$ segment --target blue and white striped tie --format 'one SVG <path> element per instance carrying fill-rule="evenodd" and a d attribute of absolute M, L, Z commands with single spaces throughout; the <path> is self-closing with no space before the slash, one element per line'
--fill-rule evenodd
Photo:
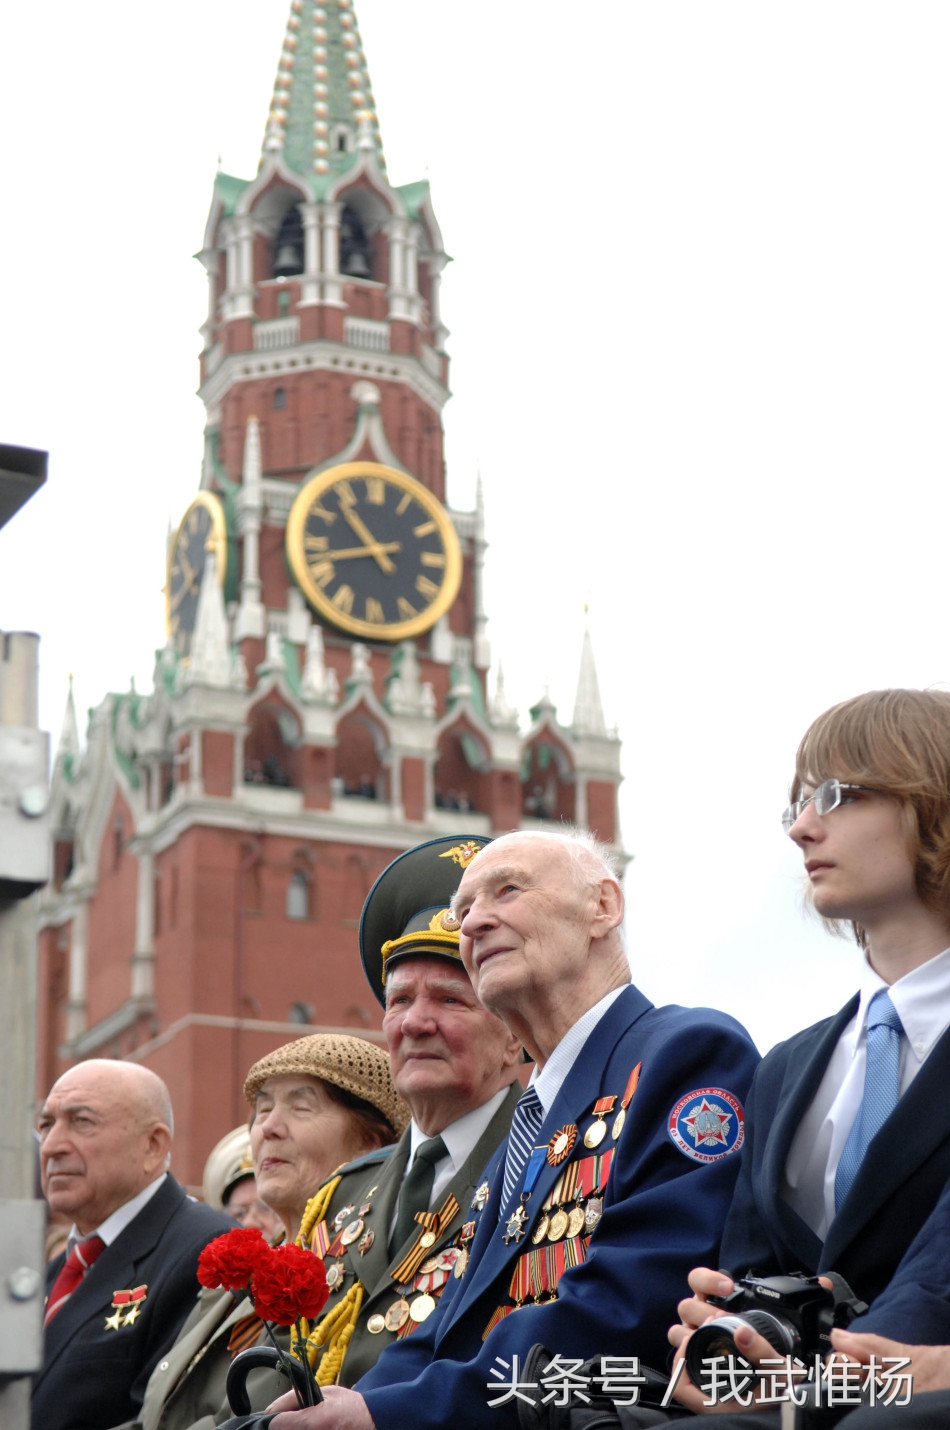
<path fill-rule="evenodd" d="M 886 989 L 881 989 L 872 997 L 868 1014 L 867 1048 L 864 1093 L 837 1168 L 835 1178 L 835 1206 L 839 1210 L 854 1181 L 870 1142 L 896 1107 L 900 1093 L 899 1084 L 902 1024 Z"/>
<path fill-rule="evenodd" d="M 509 1135 L 500 1211 L 503 1215 L 514 1194 L 532 1150 L 543 1119 L 543 1108 L 533 1087 L 529 1087 L 523 1094 L 516 1107 Z"/>

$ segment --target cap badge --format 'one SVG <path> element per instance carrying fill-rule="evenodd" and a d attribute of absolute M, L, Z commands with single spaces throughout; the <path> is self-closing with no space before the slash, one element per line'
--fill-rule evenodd
<path fill-rule="evenodd" d="M 463 868 L 467 868 L 476 855 L 483 846 L 472 841 L 468 841 L 464 843 L 453 847 L 438 856 L 440 858 L 450 858 Z"/>

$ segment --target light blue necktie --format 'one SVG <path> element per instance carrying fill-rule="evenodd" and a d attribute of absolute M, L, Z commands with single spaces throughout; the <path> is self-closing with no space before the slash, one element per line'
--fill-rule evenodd
<path fill-rule="evenodd" d="M 902 1024 L 887 991 L 881 988 L 872 998 L 868 1014 L 867 1047 L 864 1093 L 836 1171 L 835 1182 L 835 1206 L 839 1210 L 854 1181 L 869 1144 L 896 1106 L 900 1095 L 899 1083 Z"/>
<path fill-rule="evenodd" d="M 519 1182 L 533 1147 L 543 1119 L 543 1108 L 533 1087 L 529 1087 L 522 1095 L 515 1110 L 509 1135 L 500 1210 L 503 1215 Z"/>

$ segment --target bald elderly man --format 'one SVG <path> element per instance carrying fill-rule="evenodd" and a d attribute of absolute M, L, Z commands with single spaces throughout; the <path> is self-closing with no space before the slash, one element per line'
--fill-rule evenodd
<path fill-rule="evenodd" d="M 621 935 L 623 894 L 606 852 L 587 836 L 519 832 L 491 842 L 467 864 L 452 906 L 461 929 L 460 954 L 479 1000 L 507 1024 L 537 1064 L 528 1090 L 517 1106 L 510 1135 L 489 1162 L 471 1205 L 472 1235 L 468 1259 L 456 1268 L 437 1308 L 413 1335 L 389 1347 L 353 1389 L 326 1386 L 324 1404 L 298 1412 L 282 1397 L 271 1430 L 481 1430 L 517 1430 L 520 1368 L 535 1342 L 574 1365 L 596 1354 L 665 1364 L 667 1320 L 680 1295 L 680 1281 L 700 1247 L 716 1266 L 721 1229 L 731 1198 L 742 1137 L 742 1102 L 759 1056 L 745 1031 L 729 1016 L 707 1008 L 656 1007 L 633 985 Z"/>
<path fill-rule="evenodd" d="M 165 1083 L 148 1068 L 117 1060 L 90 1060 L 74 1066 L 54 1084 L 37 1119 L 43 1188 L 51 1210 L 73 1221 L 66 1250 L 48 1269 L 44 1364 L 34 1381 L 32 1419 L 34 1430 L 100 1430 L 135 1417 L 152 1369 L 174 1340 L 198 1293 L 196 1261 L 206 1243 L 235 1225 L 226 1215 L 190 1200 L 168 1171 L 173 1132 L 171 1101 Z"/>

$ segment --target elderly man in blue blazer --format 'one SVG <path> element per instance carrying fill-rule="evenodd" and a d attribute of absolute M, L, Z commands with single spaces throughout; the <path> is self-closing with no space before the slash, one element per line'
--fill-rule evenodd
<path fill-rule="evenodd" d="M 603 850 L 587 836 L 518 832 L 490 843 L 466 866 L 453 907 L 461 927 L 461 955 L 480 1000 L 505 1021 L 535 1059 L 535 1072 L 515 1114 L 509 1138 L 489 1164 L 470 1207 L 474 1233 L 467 1262 L 461 1260 L 437 1310 L 413 1336 L 390 1347 L 354 1390 L 328 1386 L 324 1404 L 296 1412 L 282 1399 L 273 1430 L 434 1430 L 438 1427 L 517 1426 L 518 1397 L 510 1388 L 535 1341 L 576 1362 L 593 1354 L 628 1355 L 635 1346 L 645 1361 L 664 1362 L 667 1326 L 684 1274 L 699 1256 L 715 1258 L 739 1160 L 745 1093 L 758 1057 L 746 1032 L 729 1016 L 707 1009 L 655 1008 L 633 984 L 620 932 L 624 904 L 620 884 Z"/>
<path fill-rule="evenodd" d="M 68 1070 L 51 1089 L 37 1120 L 44 1191 L 52 1209 L 73 1221 L 66 1252 L 49 1266 L 43 1366 L 33 1381 L 32 1422 L 36 1430 L 99 1430 L 135 1418 L 151 1371 L 174 1339 L 197 1296 L 196 1260 L 206 1243 L 235 1225 L 226 1215 L 190 1200 L 167 1170 L 172 1136 L 172 1113 L 167 1087 L 155 1073 L 137 1064 L 113 1060 L 87 1060 Z"/>

